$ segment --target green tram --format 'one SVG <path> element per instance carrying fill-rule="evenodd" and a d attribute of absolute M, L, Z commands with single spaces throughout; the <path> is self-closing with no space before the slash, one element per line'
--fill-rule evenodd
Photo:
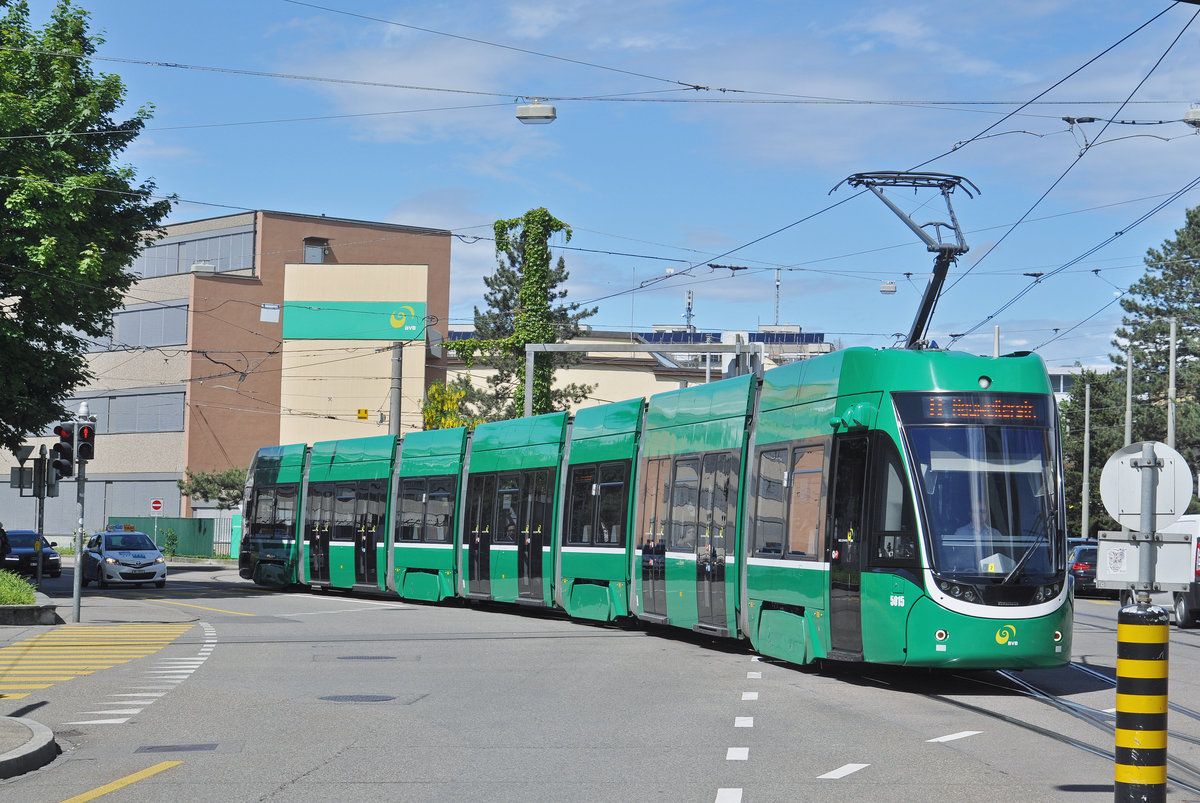
<path fill-rule="evenodd" d="M 249 470 L 240 574 L 262 585 L 369 591 L 434 602 L 453 597 L 556 609 L 576 618 L 604 621 L 630 619 L 746 640 L 760 653 L 801 664 L 823 659 L 930 667 L 1023 668 L 1061 666 L 1069 661 L 1073 604 L 1065 559 L 1066 541 L 1057 414 L 1044 366 L 1035 354 L 988 358 L 943 351 L 852 348 L 768 371 L 566 414 L 556 413 L 462 429 L 262 448 Z"/>

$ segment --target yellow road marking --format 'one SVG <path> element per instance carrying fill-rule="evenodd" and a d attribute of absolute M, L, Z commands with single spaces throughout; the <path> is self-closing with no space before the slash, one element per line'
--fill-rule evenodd
<path fill-rule="evenodd" d="M 118 790 L 183 763 L 182 761 L 165 761 L 141 771 L 127 776 L 85 793 L 68 799 L 62 803 L 84 803 Z"/>
<path fill-rule="evenodd" d="M 31 692 L 16 693 L 8 692 L 0 692 L 0 699 L 21 699 L 30 696 Z"/>
<path fill-rule="evenodd" d="M 255 614 L 250 613 L 230 611 L 228 610 L 177 602 L 171 600 L 155 599 L 146 598 L 150 601 L 152 601 L 189 607 L 210 611 L 235 615 L 250 616 L 255 616 Z"/>

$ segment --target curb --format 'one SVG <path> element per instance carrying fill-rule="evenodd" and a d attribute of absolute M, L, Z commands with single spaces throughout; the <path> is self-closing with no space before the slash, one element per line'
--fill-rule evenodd
<path fill-rule="evenodd" d="M 11 778 L 40 768 L 48 764 L 58 756 L 59 750 L 52 731 L 44 725 L 31 719 L 16 717 L 0 717 L 0 737 L 7 743 L 19 742 L 24 737 L 24 743 L 0 756 L 0 779 Z"/>
<path fill-rule="evenodd" d="M 28 605 L 0 605 L 0 626 L 6 626 L 55 625 L 64 622 L 56 613 L 56 603 L 52 602 L 48 596 L 40 592 L 35 592 L 35 603 Z"/>

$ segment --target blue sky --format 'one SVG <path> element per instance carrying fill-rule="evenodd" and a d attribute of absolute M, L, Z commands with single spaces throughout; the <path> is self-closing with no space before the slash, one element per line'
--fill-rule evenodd
<path fill-rule="evenodd" d="M 778 319 L 845 345 L 887 346 L 908 329 L 933 263 L 932 255 L 881 201 L 836 185 L 852 173 L 913 168 L 962 175 L 981 191 L 951 196 L 971 250 L 953 268 L 929 334 L 940 344 L 973 352 L 991 353 L 994 325 L 1000 326 L 1002 350 L 1036 349 L 1050 365 L 1104 365 L 1121 311 L 1115 297 L 1144 273 L 1143 256 L 1184 224 L 1184 209 L 1200 204 L 1200 189 L 1172 198 L 1200 174 L 1200 138 L 1181 120 L 1200 93 L 1200 23 L 1195 5 L 1071 0 L 1007 0 L 1003 3 L 921 2 L 685 2 L 681 0 L 520 2 L 246 1 L 80 0 L 105 38 L 95 69 L 123 76 L 130 105 L 154 104 L 154 120 L 122 159 L 181 200 L 172 222 L 253 209 L 269 209 L 451 229 L 452 245 L 451 324 L 468 324 L 494 262 L 490 223 L 543 205 L 575 230 L 566 254 L 572 301 L 603 299 L 592 326 L 620 331 L 683 322 L 685 292 L 694 291 L 694 325 L 703 330 L 748 329 L 776 322 L 775 270 L 780 268 Z M 891 195 L 920 222 L 945 219 L 944 206 L 928 192 Z M 551 125 L 521 125 L 515 106 L 535 97 L 551 98 L 559 117 Z M 33 20 L 40 27 L 52 3 L 32 0 Z M 747 267 L 737 272 L 707 268 L 709 262 Z M 1061 118 L 1095 117 L 1098 122 L 1069 124 Z M 879 293 L 885 281 L 896 282 L 896 294 Z"/>

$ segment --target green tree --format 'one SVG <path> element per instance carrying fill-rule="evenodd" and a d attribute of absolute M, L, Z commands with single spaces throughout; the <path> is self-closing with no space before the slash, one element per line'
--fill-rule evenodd
<path fill-rule="evenodd" d="M 1064 480 L 1067 508 L 1067 530 L 1073 536 L 1096 538 L 1098 531 L 1119 529 L 1119 525 L 1107 515 L 1100 498 L 1100 476 L 1107 458 L 1124 445 L 1125 380 L 1122 372 L 1099 373 L 1093 370 L 1083 370 L 1076 379 L 1069 398 L 1062 403 L 1060 409 L 1063 432 Z M 1083 450 L 1086 431 L 1090 433 L 1088 526 L 1084 529 L 1082 519 Z M 1087 413 L 1087 388 L 1090 384 L 1090 417 Z"/>
<path fill-rule="evenodd" d="M 478 355 L 478 362 L 497 371 L 487 379 L 487 389 L 478 389 L 460 381 L 453 384 L 466 391 L 462 404 L 472 418 L 487 421 L 508 419 L 524 415 L 525 344 L 562 342 L 582 332 L 581 322 L 596 312 L 597 308 L 582 308 L 577 302 L 565 303 L 569 273 L 561 255 L 552 270 L 549 238 L 560 231 L 569 242 L 571 228 L 552 216 L 544 207 L 529 211 L 519 218 L 494 222 L 498 266 L 494 274 L 485 278 L 487 311 L 474 310 L 475 338 L 448 344 L 470 366 Z M 595 387 L 576 383 L 556 389 L 552 386 L 555 369 L 580 362 L 580 355 L 541 353 L 534 357 L 533 404 L 534 415 L 565 408 L 586 398 Z"/>
<path fill-rule="evenodd" d="M 1111 356 L 1113 361 L 1124 370 L 1128 346 L 1132 352 L 1134 404 L 1132 422 L 1132 441 L 1167 441 L 1167 396 L 1170 354 L 1169 341 L 1170 317 L 1177 320 L 1176 349 L 1176 449 L 1197 469 L 1192 449 L 1200 447 L 1200 281 L 1200 206 L 1187 210 L 1185 226 L 1175 232 L 1176 238 L 1165 240 L 1159 249 L 1150 248 L 1145 258 L 1146 272 L 1128 291 L 1121 304 L 1126 313 L 1112 343 L 1120 352 Z"/>
<path fill-rule="evenodd" d="M 185 470 L 185 479 L 177 481 L 177 485 L 182 495 L 188 497 L 195 497 L 205 501 L 217 501 L 217 509 L 230 509 L 239 505 L 243 500 L 247 469 L 234 467 L 220 471 L 200 471 L 189 469 Z"/>
<path fill-rule="evenodd" d="M 60 0 L 43 30 L 30 27 L 28 3 L 0 2 L 7 9 L 0 23 L 0 200 L 0 394 L 0 446 L 15 450 L 29 434 L 64 416 L 63 401 L 70 392 L 90 378 L 84 356 L 90 339 L 103 337 L 111 328 L 111 315 L 136 277 L 125 270 L 170 209 L 168 200 L 152 201 L 153 183 L 136 184 L 133 169 L 113 162 L 138 134 L 151 114 L 143 107 L 125 121 L 112 118 L 124 100 L 124 85 L 116 75 L 94 74 L 87 58 L 102 40 L 88 35 L 88 14 L 67 0 Z"/>

